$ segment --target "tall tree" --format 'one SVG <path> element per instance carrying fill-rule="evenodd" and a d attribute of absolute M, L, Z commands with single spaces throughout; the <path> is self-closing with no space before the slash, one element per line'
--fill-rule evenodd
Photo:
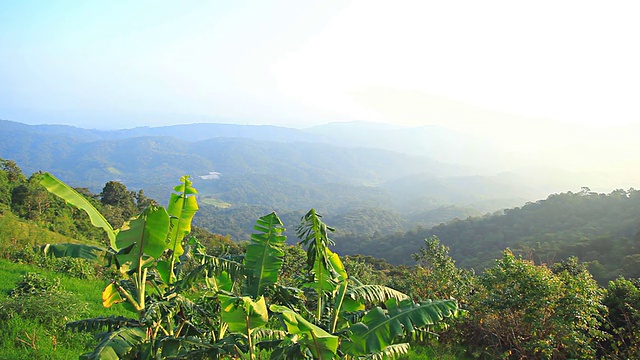
<path fill-rule="evenodd" d="M 136 212 L 137 208 L 135 202 L 135 198 L 133 194 L 129 192 L 125 185 L 116 181 L 110 181 L 105 184 L 101 194 L 101 201 L 104 206 L 104 210 L 105 216 L 112 226 L 119 227 L 125 221 L 131 218 Z"/>

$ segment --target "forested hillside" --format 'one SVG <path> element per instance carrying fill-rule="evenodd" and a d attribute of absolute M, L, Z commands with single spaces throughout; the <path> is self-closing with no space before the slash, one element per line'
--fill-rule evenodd
<path fill-rule="evenodd" d="M 415 358 L 424 351 L 434 354 L 426 359 L 454 358 L 458 359 L 585 358 L 621 359 L 638 357 L 640 283 L 631 277 L 638 276 L 640 193 L 636 190 L 619 190 L 603 195 L 585 189 L 577 193 L 564 193 L 495 214 L 402 232 L 406 224 L 398 214 L 383 208 L 351 210 L 341 216 L 322 216 L 313 209 L 302 213 L 294 211 L 277 215 L 267 206 L 236 208 L 205 206 L 202 217 L 221 220 L 220 226 L 237 227 L 227 222 L 228 218 L 243 222 L 260 212 L 252 230 L 239 226 L 251 236 L 250 243 L 235 244 L 229 237 L 213 234 L 186 224 L 198 209 L 196 191 L 186 176 L 175 188 L 168 209 L 183 212 L 173 217 L 141 190 L 130 190 L 118 181 L 107 181 L 98 195 L 85 188 L 76 188 L 77 196 L 49 174 L 38 172 L 27 178 L 14 161 L 0 159 L 0 275 L 10 283 L 0 281 L 0 323 L 6 331 L 0 336 L 0 357 L 16 358 L 18 353 L 55 359 L 75 358 L 84 353 L 85 358 L 100 359 L 104 351 L 141 355 L 151 351 L 159 358 L 206 356 L 231 358 L 256 352 L 273 358 L 285 350 L 300 358 L 305 348 L 310 358 L 331 357 L 340 352 L 382 354 Z M 291 318 L 321 336 L 321 342 L 266 339 L 251 330 L 270 332 L 276 329 L 290 340 L 300 339 L 299 327 L 279 326 L 283 322 L 260 320 L 281 315 L 287 325 Z M 439 218 L 462 217 L 473 212 L 461 206 L 420 213 L 425 225 Z M 355 250 L 362 255 L 374 251 L 376 257 L 401 255 L 409 266 L 396 266 L 366 255 L 342 257 L 332 251 Z M 421 329 L 414 338 L 402 324 L 394 331 L 403 337 L 388 337 L 385 325 L 397 316 Z M 447 247 L 431 234 L 450 242 L 460 264 L 487 263 L 483 271 L 474 272 L 457 266 Z M 110 224 L 94 228 L 86 215 L 98 210 Z M 209 335 L 224 325 L 233 336 L 219 339 Z M 248 328 L 242 304 L 251 307 L 252 327 Z M 370 329 L 387 340 L 368 344 Z M 592 276 L 615 279 L 599 288 Z M 173 227 L 186 236 L 180 242 L 172 240 Z M 308 249 L 285 245 L 299 241 Z M 96 250 L 104 254 L 103 262 L 97 261 Z M 309 261 L 313 255 L 328 258 Z M 513 239 L 512 251 L 504 250 Z M 86 337 L 68 329 L 89 333 Z M 466 245 L 464 253 L 454 249 Z M 67 206 L 70 200 L 80 208 Z"/>
<path fill-rule="evenodd" d="M 604 283 L 621 275 L 632 277 L 640 277 L 640 191 L 634 189 L 626 190 L 616 190 L 607 194 L 593 192 L 586 188 L 578 192 L 570 192 L 550 195 L 547 199 L 528 203 L 520 207 L 509 209 L 490 215 L 470 217 L 463 220 L 455 220 L 432 227 L 419 227 L 407 232 L 378 237 L 350 237 L 337 244 L 337 250 L 346 253 L 358 253 L 382 257 L 393 263 L 408 263 L 410 257 L 428 236 L 436 236 L 447 246 L 451 248 L 451 254 L 462 267 L 481 270 L 491 265 L 492 261 L 507 247 L 527 258 L 537 262 L 551 264 L 573 256 L 587 263 L 594 276 Z"/>

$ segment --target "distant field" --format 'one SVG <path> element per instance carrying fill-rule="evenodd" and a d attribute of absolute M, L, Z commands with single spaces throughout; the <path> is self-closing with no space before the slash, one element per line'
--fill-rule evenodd
<path fill-rule="evenodd" d="M 231 204 L 220 200 L 215 198 L 211 196 L 203 196 L 199 198 L 199 201 L 206 204 L 215 206 L 219 208 L 228 208 L 232 206 Z"/>

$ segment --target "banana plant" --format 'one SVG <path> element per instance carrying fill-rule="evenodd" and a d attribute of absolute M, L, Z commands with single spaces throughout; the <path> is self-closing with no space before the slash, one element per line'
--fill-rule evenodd
<path fill-rule="evenodd" d="M 316 213 L 315 209 L 311 209 L 308 213 L 303 216 L 301 223 L 296 230 L 296 234 L 301 240 L 301 244 L 307 247 L 307 267 L 308 281 L 307 286 L 313 287 L 317 294 L 316 322 L 320 322 L 323 316 L 327 292 L 334 291 L 337 283 L 337 278 L 340 276 L 331 260 L 336 258 L 331 255 L 329 248 L 333 243 L 328 236 L 328 232 L 335 230 L 320 220 L 322 216 Z"/>
<path fill-rule="evenodd" d="M 184 251 L 182 244 L 183 238 L 190 232 L 192 219 L 198 208 L 195 196 L 197 192 L 188 177 L 184 176 L 180 180 L 181 184 L 173 188 L 177 193 L 172 194 L 168 209 L 155 205 L 150 205 L 137 216 L 126 222 L 120 229 L 114 230 L 99 211 L 81 195 L 51 174 L 45 173 L 41 182 L 47 190 L 63 199 L 68 203 L 86 212 L 94 225 L 103 229 L 109 238 L 109 247 L 106 252 L 114 255 L 120 268 L 130 274 L 130 279 L 111 282 L 104 290 L 102 295 L 104 307 L 108 307 L 121 302 L 137 313 L 137 319 L 130 319 L 125 326 L 120 319 L 90 319 L 68 324 L 71 329 L 90 329 L 109 328 L 108 334 L 103 336 L 100 345 L 92 352 L 85 355 L 89 359 L 106 359 L 117 358 L 125 352 L 137 351 L 145 357 L 156 357 L 161 349 L 160 342 L 155 342 L 156 337 L 178 337 L 188 323 L 188 319 L 175 320 L 177 313 L 183 312 L 190 300 L 170 290 L 176 280 L 175 271 L 176 265 Z M 95 258 L 96 247 L 64 245 L 48 245 L 44 250 L 56 255 L 76 255 L 87 258 Z M 160 276 L 149 279 L 149 269 L 156 270 Z M 153 299 L 147 289 L 148 283 L 154 286 Z M 164 282 L 165 292 L 158 286 Z M 168 262 L 162 257 L 168 257 Z M 151 300 L 150 306 L 146 303 Z"/>
<path fill-rule="evenodd" d="M 170 216 L 170 228 L 167 247 L 170 251 L 170 261 L 158 261 L 158 270 L 166 283 L 171 284 L 175 282 L 176 278 L 174 270 L 176 262 L 184 252 L 182 245 L 182 241 L 191 231 L 191 226 L 192 220 L 198 210 L 198 206 L 196 198 L 197 191 L 193 186 L 188 176 L 184 176 L 180 178 L 181 184 L 173 188 L 176 193 L 171 194 L 167 210 Z"/>
<path fill-rule="evenodd" d="M 100 343 L 92 352 L 82 355 L 84 359 L 142 358 L 147 359 L 233 358 L 237 357 L 253 359 L 258 349 L 269 348 L 273 359 L 296 358 L 330 359 L 339 357 L 374 358 L 394 357 L 407 352 L 408 344 L 396 344 L 397 340 L 420 328 L 424 328 L 456 313 L 457 305 L 454 300 L 441 300 L 416 304 L 404 294 L 383 286 L 362 284 L 349 277 L 339 256 L 330 250 L 331 241 L 327 235 L 334 230 L 322 222 L 320 215 L 312 208 L 303 218 L 296 232 L 307 249 L 306 280 L 301 285 L 303 289 L 283 287 L 278 284 L 278 276 L 282 268 L 286 239 L 282 234 L 285 227 L 274 212 L 258 219 L 245 256 L 241 261 L 208 255 L 194 243 L 200 264 L 189 273 L 179 276 L 176 270 L 184 251 L 182 240 L 190 230 L 192 217 L 197 212 L 196 191 L 187 177 L 181 178 L 167 209 L 152 205 L 115 231 L 97 210 L 77 192 L 48 173 L 42 180 L 48 190 L 88 213 L 93 224 L 104 229 L 109 239 L 109 247 L 105 249 L 130 276 L 130 280 L 111 282 L 103 292 L 103 304 L 108 307 L 122 302 L 136 312 L 137 319 L 118 317 L 89 319 L 67 324 L 72 329 L 93 331 L 106 330 L 100 337 Z M 74 247 L 66 244 L 66 248 L 53 245 L 46 248 L 50 253 L 94 257 L 101 251 L 95 248 Z M 181 294 L 198 283 L 208 288 L 201 300 L 194 302 Z M 317 300 L 305 298 L 303 288 L 316 292 Z M 147 292 L 147 285 L 151 285 L 155 291 Z M 269 319 L 279 319 L 280 326 Z"/>
<path fill-rule="evenodd" d="M 248 246 L 244 257 L 243 264 L 246 270 L 246 279 L 245 294 L 255 298 L 263 294 L 266 290 L 277 282 L 279 273 L 283 263 L 284 251 L 284 247 L 286 244 L 286 237 L 281 233 L 285 230 L 281 221 L 278 217 L 275 212 L 273 212 L 258 219 L 254 228 L 258 233 L 251 234 L 251 242 Z"/>
<path fill-rule="evenodd" d="M 315 322 L 332 333 L 345 335 L 340 344 L 339 353 L 356 357 L 367 354 L 373 356 L 393 356 L 407 352 L 408 344 L 394 344 L 398 339 L 411 333 L 420 328 L 424 328 L 434 324 L 446 317 L 456 315 L 457 303 L 453 300 L 445 300 L 415 304 L 407 295 L 385 286 L 360 284 L 355 278 L 350 280 L 339 257 L 327 247 L 333 242 L 328 238 L 328 232 L 334 230 L 322 222 L 321 216 L 312 208 L 303 218 L 297 232 L 302 244 L 307 246 L 307 270 L 309 282 L 304 285 L 315 289 L 318 297 Z M 353 312 L 365 313 L 359 320 L 349 316 Z M 323 304 L 327 304 L 328 321 L 323 317 L 324 311 Z"/>
<path fill-rule="evenodd" d="M 271 311 L 281 314 L 282 320 L 286 327 L 288 334 L 293 335 L 297 342 L 305 346 L 312 354 L 315 359 L 333 359 L 338 351 L 339 341 L 338 337 L 329 333 L 320 327 L 310 322 L 296 312 L 284 306 L 274 305 L 269 306 Z"/>

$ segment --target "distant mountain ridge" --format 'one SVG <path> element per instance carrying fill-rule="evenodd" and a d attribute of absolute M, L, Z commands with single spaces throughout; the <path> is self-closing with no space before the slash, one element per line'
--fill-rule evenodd
<path fill-rule="evenodd" d="M 153 127 L 139 127 L 117 130 L 104 130 L 86 129 L 64 125 L 29 125 L 6 120 L 0 120 L 0 129 L 7 131 L 23 131 L 46 135 L 61 135 L 77 141 L 84 142 L 103 140 L 119 140 L 137 137 L 146 137 L 169 136 L 185 141 L 194 142 L 219 138 L 238 138 L 289 143 L 298 142 L 321 143 L 341 147 L 356 147 L 375 148 L 418 156 L 425 156 L 444 162 L 462 164 L 475 164 L 481 157 L 485 163 L 495 149 L 490 142 L 475 138 L 462 133 L 435 126 L 428 126 L 408 128 L 376 123 L 356 122 L 333 123 L 302 129 L 295 129 L 286 127 L 266 125 L 246 125 L 215 123 L 200 123 Z"/>
<path fill-rule="evenodd" d="M 430 214 L 439 221 L 447 220 L 433 214 L 432 210 L 455 205 L 470 208 L 462 212 L 446 212 L 452 214 L 493 211 L 543 197 L 549 193 L 547 188 L 531 186 L 527 178 L 506 174 L 478 175 L 477 169 L 444 162 L 433 158 L 386 149 L 384 144 L 398 146 L 403 142 L 400 134 L 407 133 L 406 146 L 422 141 L 425 147 L 436 146 L 436 138 L 430 139 L 423 131 L 434 133 L 441 131 L 455 138 L 455 133 L 436 128 L 407 129 L 377 124 L 357 123 L 334 124 L 302 130 L 272 126 L 217 124 L 178 125 L 153 128 L 145 127 L 112 131 L 90 130 L 60 125 L 30 125 L 0 120 L 0 158 L 13 160 L 28 174 L 38 171 L 51 172 L 73 186 L 88 187 L 97 194 L 110 179 L 121 182 L 131 189 L 143 189 L 149 197 L 165 200 L 176 179 L 185 174 L 191 175 L 203 201 L 202 207 L 221 205 L 230 206 L 237 211 L 215 212 L 219 216 L 233 216 L 253 207 L 269 207 L 280 212 L 296 212 L 314 207 L 331 218 L 347 213 L 385 217 L 385 212 L 373 209 L 384 209 L 421 224 L 434 223 L 429 219 L 419 218 L 414 214 Z M 371 134 L 371 141 L 366 143 L 363 134 Z M 251 221 L 262 214 L 250 214 Z M 392 231 L 393 226 L 387 226 L 385 231 Z M 401 226 L 411 226 L 406 221 Z"/>
<path fill-rule="evenodd" d="M 29 125 L 17 122 L 5 120 L 0 120 L 0 129 L 4 131 L 22 131 L 50 135 L 62 135 L 75 140 L 88 142 L 102 140 L 119 140 L 137 137 L 160 137 L 167 136 L 176 138 L 186 141 L 194 142 L 217 138 L 239 138 L 285 142 L 320 142 L 320 137 L 297 129 L 267 125 L 240 125 L 234 124 L 200 123 L 153 127 L 139 127 L 117 130 L 105 130 L 87 129 L 64 125 Z"/>
<path fill-rule="evenodd" d="M 28 125 L 0 120 L 0 157 L 14 160 L 28 173 L 43 170 L 53 172 L 73 184 L 93 187 L 102 186 L 106 181 L 116 179 L 132 187 L 149 189 L 152 196 L 164 185 L 173 183 L 181 174 L 205 175 L 211 172 L 219 172 L 221 181 L 248 174 L 261 174 L 274 178 L 281 177 L 300 184 L 344 183 L 354 186 L 377 186 L 391 180 L 414 174 L 429 173 L 439 176 L 451 176 L 465 173 L 465 169 L 424 157 L 403 154 L 382 149 L 355 147 L 340 147 L 316 141 L 301 141 L 305 139 L 318 140 L 318 136 L 305 133 L 299 130 L 269 126 L 214 124 L 180 125 L 156 128 L 138 128 L 114 131 L 89 130 L 57 125 Z M 212 188 L 211 181 L 202 183 L 203 189 Z M 213 186 L 212 192 L 218 190 L 219 186 Z"/>

